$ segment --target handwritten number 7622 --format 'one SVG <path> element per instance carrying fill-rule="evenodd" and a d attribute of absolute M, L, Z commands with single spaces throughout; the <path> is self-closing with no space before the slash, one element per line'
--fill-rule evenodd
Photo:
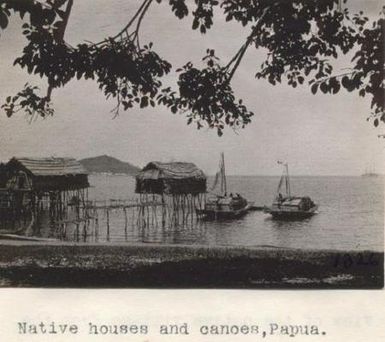
<path fill-rule="evenodd" d="M 379 265 L 379 261 L 376 257 L 375 253 L 359 253 L 352 255 L 348 253 L 343 253 L 345 254 L 337 254 L 334 259 L 334 267 L 342 267 L 347 269 L 348 268 L 355 266 L 377 266 Z"/>

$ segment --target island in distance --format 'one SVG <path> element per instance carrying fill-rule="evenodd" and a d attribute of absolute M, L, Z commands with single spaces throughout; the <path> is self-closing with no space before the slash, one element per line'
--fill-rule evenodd
<path fill-rule="evenodd" d="M 135 176 L 140 170 L 140 168 L 131 164 L 127 162 L 122 161 L 113 157 L 105 155 L 101 155 L 103 156 L 98 156 L 90 158 L 86 158 L 79 161 L 86 170 L 90 173 L 99 173 L 122 174 L 126 174 L 131 176 Z"/>

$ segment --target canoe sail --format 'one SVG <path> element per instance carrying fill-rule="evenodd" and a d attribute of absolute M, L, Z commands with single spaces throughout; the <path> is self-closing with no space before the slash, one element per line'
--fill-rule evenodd
<path fill-rule="evenodd" d="M 279 184 L 277 190 L 277 194 L 278 196 L 281 192 L 281 188 L 283 187 L 284 184 L 285 188 L 285 197 L 291 197 L 290 181 L 289 176 L 288 164 L 280 161 L 277 162 L 277 163 L 284 166 L 284 170 L 279 182 Z"/>
<path fill-rule="evenodd" d="M 227 192 L 227 186 L 225 170 L 224 154 L 222 151 L 221 156 L 219 163 L 219 169 L 215 176 L 214 182 L 210 190 L 210 192 L 219 196 L 225 196 Z"/>

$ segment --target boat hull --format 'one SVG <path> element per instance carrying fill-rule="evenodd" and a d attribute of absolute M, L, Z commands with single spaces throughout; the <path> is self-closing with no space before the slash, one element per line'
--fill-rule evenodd
<path fill-rule="evenodd" d="M 214 220 L 222 220 L 233 219 L 241 217 L 246 214 L 249 210 L 250 209 L 250 205 L 249 204 L 244 207 L 236 210 L 221 210 L 201 209 L 197 209 L 197 215 L 202 218 Z"/>
<path fill-rule="evenodd" d="M 271 215 L 273 219 L 282 220 L 296 220 L 305 219 L 311 217 L 317 213 L 318 206 L 314 206 L 308 210 L 284 210 L 268 208 L 265 209 L 265 213 L 267 213 Z"/>

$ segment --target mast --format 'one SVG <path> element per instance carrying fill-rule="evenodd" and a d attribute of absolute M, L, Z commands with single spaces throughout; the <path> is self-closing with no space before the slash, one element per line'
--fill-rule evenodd
<path fill-rule="evenodd" d="M 288 163 L 285 164 L 286 172 L 286 192 L 288 197 L 291 197 L 291 193 L 290 184 L 289 174 Z"/>
<path fill-rule="evenodd" d="M 221 174 L 222 172 L 222 185 L 224 190 L 224 194 L 227 194 L 227 185 L 225 169 L 224 154 L 222 151 L 221 155 L 222 163 Z"/>

